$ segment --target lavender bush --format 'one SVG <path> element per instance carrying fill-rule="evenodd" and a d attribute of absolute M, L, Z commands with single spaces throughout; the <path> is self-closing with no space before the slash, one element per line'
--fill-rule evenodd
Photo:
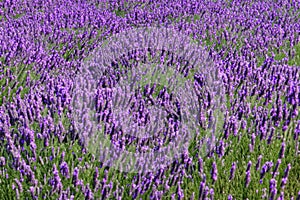
<path fill-rule="evenodd" d="M 300 58 L 300 6 L 298 0 L 286 1 L 221 0 L 213 1 L 134 1 L 130 0 L 114 1 L 62 1 L 2 0 L 0 4 L 0 155 L 0 199 L 300 199 L 299 174 L 300 170 L 299 147 L 300 120 L 299 116 L 300 88 L 299 70 Z M 165 148 L 169 154 L 156 157 Z M 149 30 L 136 37 L 137 30 Z M 153 158 L 138 156 L 146 153 Z M 154 157 L 162 162 L 153 162 Z"/>

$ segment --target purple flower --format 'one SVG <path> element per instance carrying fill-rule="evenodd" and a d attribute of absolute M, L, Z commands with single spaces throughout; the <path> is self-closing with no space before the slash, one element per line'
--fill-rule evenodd
<path fill-rule="evenodd" d="M 18 189 L 14 190 L 16 191 L 16 199 L 20 199 L 20 194 Z"/>
<path fill-rule="evenodd" d="M 280 195 L 277 200 L 284 200 L 284 192 L 281 192 Z"/>
<path fill-rule="evenodd" d="M 300 192 L 299 190 L 297 198 L 296 199 L 296 200 L 300 200 Z"/>
<path fill-rule="evenodd" d="M 37 197 L 35 195 L 35 188 L 32 186 L 30 186 L 30 192 L 32 199 L 37 199 Z"/>
<path fill-rule="evenodd" d="M 294 132 L 294 140 L 297 141 L 298 141 L 298 139 L 300 132 L 300 120 L 298 120 L 298 122 Z"/>
<path fill-rule="evenodd" d="M 203 172 L 203 162 L 202 158 L 198 158 L 198 170 L 200 174 Z"/>
<path fill-rule="evenodd" d="M 276 180 L 272 178 L 270 181 L 269 186 L 269 190 L 271 194 L 271 191 L 274 191 L 272 190 L 276 188 L 276 184 L 277 184 Z"/>
<path fill-rule="evenodd" d="M 272 140 L 274 132 L 274 128 L 273 130 L 272 128 L 269 136 L 267 140 L 267 144 L 270 144 Z"/>
<path fill-rule="evenodd" d="M 255 145 L 255 141 L 256 137 L 255 133 L 252 133 L 251 141 L 251 145 L 254 146 Z"/>
<path fill-rule="evenodd" d="M 225 145 L 223 141 L 224 140 L 221 140 L 219 146 L 217 153 L 218 153 L 219 157 L 222 157 L 224 155 L 225 151 Z"/>
<path fill-rule="evenodd" d="M 77 167 L 75 167 L 73 174 L 72 182 L 75 187 L 78 185 L 79 185 L 79 178 L 78 180 L 79 171 Z"/>
<path fill-rule="evenodd" d="M 53 184 L 51 184 L 54 191 L 56 191 L 60 192 L 62 190 L 63 186 L 61 180 L 59 176 L 59 171 L 58 173 L 55 163 L 53 166 L 53 170 L 54 180 L 53 178 L 51 183 Z"/>
<path fill-rule="evenodd" d="M 184 194 L 182 189 L 181 188 L 179 183 L 178 182 L 177 192 L 179 199 L 183 199 L 184 198 Z"/>
<path fill-rule="evenodd" d="M 287 178 L 288 177 L 290 169 L 291 169 L 291 165 L 290 162 L 284 172 L 284 176 L 282 177 Z"/>
<path fill-rule="evenodd" d="M 248 187 L 251 180 L 251 175 L 250 171 L 247 171 L 246 174 L 245 186 Z"/>
<path fill-rule="evenodd" d="M 261 154 L 258 158 L 256 166 L 255 167 L 257 172 L 259 170 L 261 162 L 262 156 Z"/>
<path fill-rule="evenodd" d="M 279 154 L 279 159 L 282 159 L 284 157 L 285 147 L 285 143 L 283 142 L 281 146 L 281 148 Z"/>
<path fill-rule="evenodd" d="M 68 165 L 64 160 L 60 166 L 60 170 L 61 174 L 67 178 L 70 178 L 69 174 L 69 170 Z"/>
<path fill-rule="evenodd" d="M 5 166 L 6 165 L 6 161 L 4 156 L 3 158 L 1 155 L 0 160 L 0 166 Z"/>
<path fill-rule="evenodd" d="M 217 170 L 217 166 L 215 162 L 214 163 L 213 161 L 211 174 L 213 182 L 215 182 L 217 179 L 218 171 Z"/>
<path fill-rule="evenodd" d="M 249 161 L 247 167 L 246 171 L 250 171 L 250 170 L 252 163 L 253 162 Z"/>
<path fill-rule="evenodd" d="M 61 155 L 60 162 L 61 164 L 64 160 L 65 156 L 65 152 L 63 151 Z"/>
<path fill-rule="evenodd" d="M 268 199 L 273 200 L 276 198 L 277 190 L 275 187 L 271 192 L 270 197 L 270 198 Z"/>
<path fill-rule="evenodd" d="M 281 185 L 279 186 L 283 189 L 287 183 L 288 179 L 286 178 L 282 178 Z"/>
<path fill-rule="evenodd" d="M 98 187 L 99 183 L 98 176 L 99 178 L 99 171 L 97 166 L 95 169 L 95 172 L 93 178 L 93 187 L 96 189 Z"/>
<path fill-rule="evenodd" d="M 214 199 L 214 189 L 212 187 L 210 190 L 210 199 Z"/>
<path fill-rule="evenodd" d="M 266 173 L 270 170 L 273 165 L 273 163 L 271 162 L 267 162 L 263 165 L 260 175 L 260 179 L 262 179 Z"/>
<path fill-rule="evenodd" d="M 246 120 L 242 119 L 241 126 L 241 128 L 245 130 L 247 125 L 247 124 Z"/>
<path fill-rule="evenodd" d="M 277 171 L 281 163 L 281 159 L 278 159 L 274 170 L 273 173 L 272 177 L 273 179 L 276 175 L 276 173 L 279 173 Z"/>
<path fill-rule="evenodd" d="M 205 183 L 206 182 L 202 182 L 200 183 L 199 192 L 199 197 L 203 196 L 204 195 Z"/>
<path fill-rule="evenodd" d="M 230 170 L 230 175 L 229 180 L 232 180 L 234 177 L 235 172 L 236 168 L 236 164 L 237 163 L 233 162 Z"/>
<path fill-rule="evenodd" d="M 85 199 L 86 199 L 90 200 L 94 198 L 93 194 L 90 188 L 89 189 L 89 184 L 87 184 L 85 191 Z"/>
<path fill-rule="evenodd" d="M 203 199 L 206 199 L 209 193 L 209 188 L 210 187 L 206 186 L 204 192 Z"/>

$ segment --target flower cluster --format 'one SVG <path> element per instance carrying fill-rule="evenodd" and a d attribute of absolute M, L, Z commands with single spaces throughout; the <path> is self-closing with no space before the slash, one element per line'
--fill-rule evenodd
<path fill-rule="evenodd" d="M 245 199 L 282 199 L 286 198 L 300 199 L 299 169 L 300 97 L 300 47 L 300 19 L 299 15 L 300 5 L 297 0 L 261 1 L 225 1 L 221 0 L 213 1 L 135 1 L 131 0 L 93 1 L 57 0 L 53 1 L 3 0 L 0 4 L 0 104 L 0 199 L 14 198 L 19 199 L 140 199 L 161 199 L 166 197 L 174 199 Z M 82 64 L 92 51 L 104 45 L 107 38 L 118 33 L 138 27 L 151 27 L 155 26 L 171 27 L 205 48 L 219 73 L 219 80 L 226 90 L 222 98 L 226 104 L 222 110 L 224 117 L 216 143 L 202 139 L 209 129 L 214 116 L 212 109 L 214 95 L 208 91 L 204 91 L 206 78 L 200 74 L 193 74 L 192 64 L 170 52 L 152 49 L 137 49 L 117 58 L 103 77 L 99 77 L 98 88 L 95 94 L 81 94 L 85 96 L 94 95 L 96 116 L 99 123 L 105 122 L 105 138 L 120 151 L 154 152 L 183 137 L 178 132 L 182 118 L 180 113 L 187 109 L 174 98 L 174 94 L 165 85 L 153 84 L 143 84 L 133 97 L 129 114 L 140 127 L 155 120 L 148 108 L 156 102 L 167 110 L 166 125 L 159 134 L 146 138 L 139 138 L 124 134 L 121 129 L 117 129 L 109 103 L 113 87 L 126 73 L 146 60 L 170 67 L 180 65 L 178 72 L 191 80 L 197 97 L 199 130 L 185 153 L 173 159 L 171 164 L 159 170 L 147 173 L 133 173 L 112 169 L 101 162 L 108 153 L 104 151 L 101 155 L 90 153 L 76 131 L 80 128 L 90 130 L 92 125 L 87 119 L 83 108 L 85 127 L 79 127 L 73 120 L 74 108 L 72 104 L 75 76 L 80 75 Z M 205 143 L 211 144 L 206 156 L 202 156 L 199 152 Z M 120 163 L 120 167 L 126 169 L 129 162 L 125 157 Z M 181 102 L 189 101 L 189 96 L 181 96 Z M 138 167 L 143 167 L 145 160 L 141 160 Z"/>

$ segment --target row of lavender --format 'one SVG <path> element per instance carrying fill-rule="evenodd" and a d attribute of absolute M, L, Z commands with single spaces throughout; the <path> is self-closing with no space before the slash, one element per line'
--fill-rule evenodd
<path fill-rule="evenodd" d="M 210 2 L 182 1 L 178 3 L 163 1 L 143 1 L 80 2 L 66 1 L 1 1 L 0 24 L 1 92 L 0 122 L 1 152 L 1 174 L 0 185 L 2 198 L 58 198 L 62 199 L 75 198 L 127 198 L 148 197 L 159 199 L 168 196 L 181 199 L 190 198 L 242 199 L 249 198 L 300 198 L 299 189 L 299 141 L 300 123 L 298 115 L 300 95 L 299 71 L 297 67 L 300 53 L 297 48 L 300 39 L 299 32 L 299 2 L 295 1 L 263 2 L 241 1 L 222 1 Z M 196 140 L 191 152 L 186 153 L 169 167 L 155 173 L 143 174 L 128 174 L 105 168 L 98 160 L 78 144 L 72 120 L 71 93 L 73 78 L 82 61 L 104 38 L 120 31 L 140 26 L 152 26 L 157 24 L 170 25 L 192 37 L 206 47 L 223 76 L 228 102 L 223 134 L 215 149 L 208 157 L 199 159 L 196 152 L 200 144 Z"/>

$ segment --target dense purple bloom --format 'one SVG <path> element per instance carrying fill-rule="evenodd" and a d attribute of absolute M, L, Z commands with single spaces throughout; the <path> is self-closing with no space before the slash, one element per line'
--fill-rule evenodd
<path fill-rule="evenodd" d="M 228 160 L 221 160 L 225 153 L 225 146 L 231 154 L 236 141 L 241 142 L 244 136 L 249 137 L 250 159 L 257 154 L 250 153 L 266 144 L 275 145 L 277 140 L 283 136 L 281 132 L 293 132 L 296 153 L 299 153 L 299 144 L 300 122 L 297 118 L 300 104 L 299 69 L 291 64 L 299 57 L 296 50 L 300 40 L 298 36 L 299 24 L 298 14 L 299 6 L 297 1 L 261 2 L 231 1 L 227 2 L 175 1 L 162 0 L 138 3 L 134 1 L 83 1 L 0 1 L 0 64 L 0 86 L 3 92 L 0 96 L 0 141 L 4 155 L 0 158 L 1 175 L 12 185 L 17 197 L 26 192 L 34 198 L 50 198 L 48 192 L 46 196 L 48 174 L 52 174 L 49 183 L 52 188 L 51 195 L 56 193 L 59 199 L 76 198 L 78 193 L 82 193 L 87 199 L 94 199 L 93 194 L 102 193 L 104 198 L 127 198 L 128 187 L 131 197 L 145 196 L 152 187 L 151 198 L 160 200 L 176 183 L 180 183 L 176 194 L 170 194 L 174 200 L 176 195 L 182 198 L 185 191 L 181 184 L 185 178 L 194 181 L 200 180 L 196 176 L 205 177 L 208 163 L 204 156 L 198 160 L 198 169 L 193 165 L 192 156 L 185 156 L 174 167 L 170 167 L 171 176 L 167 178 L 168 166 L 160 176 L 144 174 L 127 186 L 120 184 L 112 185 L 109 169 L 103 174 L 97 168 L 91 169 L 100 160 L 92 159 L 83 164 L 90 152 L 82 142 L 77 146 L 72 144 L 78 139 L 77 130 L 80 126 L 73 122 L 73 114 L 77 111 L 72 103 L 74 79 L 82 71 L 82 61 L 108 37 L 117 33 L 138 27 L 151 27 L 157 24 L 170 27 L 197 40 L 207 50 L 211 60 L 220 73 L 220 82 L 227 93 L 224 97 L 229 105 L 224 106 L 225 120 L 219 145 L 213 144 L 212 149 L 216 150 L 217 157 L 211 168 L 210 174 L 214 182 L 230 169 L 222 169 L 228 165 Z M 105 79 L 99 81 L 99 87 L 109 93 L 122 75 L 119 69 L 125 66 L 126 70 L 148 61 L 144 51 L 134 50 L 116 59 L 116 63 L 107 63 L 112 70 L 105 74 Z M 173 126 L 169 123 L 172 134 L 167 133 L 158 139 L 154 137 L 140 143 L 136 138 L 124 136 L 124 132 L 114 129 L 106 132 L 107 137 L 123 151 L 130 145 L 134 145 L 139 150 L 152 146 L 158 151 L 160 146 L 181 136 L 173 134 L 179 125 Z M 158 91 L 148 86 L 142 95 L 132 100 L 142 99 L 142 107 L 135 106 L 138 124 L 147 123 L 149 115 L 146 104 L 155 102 L 154 92 L 159 94 L 159 101 L 166 109 L 174 97 L 164 90 Z M 199 92 L 206 83 L 202 76 L 195 74 L 195 86 L 201 110 L 198 124 L 204 129 L 208 128 L 207 123 L 212 117 L 211 112 L 214 95 Z M 269 195 L 263 194 L 264 198 L 276 199 L 276 179 L 281 172 L 281 162 L 290 162 L 289 157 L 284 158 L 287 150 L 287 144 L 283 142 L 280 149 L 276 150 L 279 158 L 272 173 L 269 189 Z M 97 91 L 96 111 L 99 121 L 115 124 L 109 103 L 109 95 Z M 152 49 L 148 51 L 157 63 L 170 65 L 183 65 L 179 58 Z M 219 196 L 205 179 L 199 185 L 200 198 Z M 273 162 L 266 162 L 261 168 L 262 156 L 259 155 L 255 168 L 260 173 L 261 183 L 273 166 Z M 282 187 L 279 199 L 283 199 L 286 184 L 290 184 L 288 178 L 292 164 L 288 164 L 280 181 Z M 93 186 L 85 185 L 78 175 L 80 170 L 83 177 L 94 170 L 93 180 L 87 180 Z M 72 185 L 64 191 L 60 175 L 68 178 L 72 175 Z M 246 167 L 246 186 L 250 184 L 252 163 L 250 161 Z M 229 180 L 233 181 L 237 166 L 235 162 L 231 166 Z M 41 176 L 38 163 L 42 165 L 45 170 L 50 163 L 50 170 Z M 187 75 L 192 63 L 187 63 L 181 74 Z M 175 107 L 180 111 L 184 110 L 183 104 L 177 103 Z M 83 127 L 88 129 L 92 124 L 88 119 Z M 204 142 L 197 139 L 196 149 Z M 61 149 L 71 141 L 72 145 L 67 149 Z M 209 152 L 208 159 L 215 158 L 213 152 Z M 131 177 L 124 173 L 124 181 Z M 49 148 L 53 147 L 50 155 L 46 153 Z M 121 165 L 120 172 L 128 167 Z M 283 52 L 283 59 L 276 59 Z M 255 145 L 257 137 L 262 141 Z M 73 147 L 77 148 L 75 154 L 68 154 L 74 151 Z M 82 76 L 81 81 L 90 82 Z M 221 164 L 218 172 L 216 162 Z M 158 190 L 159 185 L 163 185 L 163 190 Z M 82 111 L 86 118 L 86 107 Z M 193 170 L 198 171 L 195 178 Z M 230 194 L 227 199 L 234 199 Z M 83 93 L 87 96 L 94 93 Z M 193 19 L 186 21 L 185 17 Z M 40 142 L 44 143 L 40 149 Z M 296 199 L 300 200 L 300 193 Z M 123 181 L 117 178 L 116 182 Z"/>

